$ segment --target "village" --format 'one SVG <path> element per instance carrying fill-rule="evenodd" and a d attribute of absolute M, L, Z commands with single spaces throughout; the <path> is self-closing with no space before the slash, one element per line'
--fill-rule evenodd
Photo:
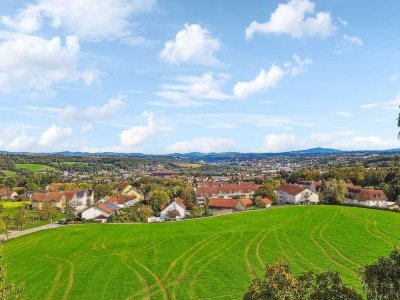
<path fill-rule="evenodd" d="M 217 176 L 211 177 L 202 176 L 195 180 L 185 198 L 165 196 L 160 203 L 155 204 L 152 198 L 158 191 L 146 195 L 139 189 L 127 183 L 116 183 L 111 194 L 100 197 L 91 189 L 62 190 L 63 183 L 53 183 L 46 187 L 46 191 L 40 192 L 29 192 L 25 195 L 28 200 L 27 205 L 32 210 L 38 212 L 48 209 L 54 209 L 66 216 L 60 222 L 66 223 L 81 222 L 101 222 L 99 223 L 136 221 L 149 223 L 181 220 L 195 217 L 214 216 L 255 209 L 268 209 L 274 206 L 291 205 L 313 205 L 324 204 L 328 202 L 319 200 L 323 188 L 329 187 L 330 181 L 299 181 L 293 184 L 285 183 L 278 186 L 271 191 L 271 187 L 253 182 L 225 182 L 223 178 Z M 346 183 L 346 191 L 344 201 L 336 204 L 395 210 L 399 209 L 398 202 L 388 201 L 388 198 L 382 190 L 367 188 Z M 18 203 L 17 199 L 21 199 L 17 192 L 11 188 L 1 188 L 0 197 L 4 201 Z M 135 218 L 121 218 L 124 214 L 128 215 L 135 211 L 141 217 Z"/>

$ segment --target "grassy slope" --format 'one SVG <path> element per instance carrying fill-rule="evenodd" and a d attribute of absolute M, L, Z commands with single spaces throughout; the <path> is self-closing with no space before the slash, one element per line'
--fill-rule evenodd
<path fill-rule="evenodd" d="M 16 176 L 16 172 L 5 170 L 0 170 L 0 172 L 4 174 L 4 175 L 8 177 L 12 177 Z"/>
<path fill-rule="evenodd" d="M 278 257 L 287 260 L 295 272 L 308 270 L 321 271 L 329 268 L 340 271 L 347 282 L 360 289 L 357 272 L 361 265 L 375 260 L 378 256 L 387 255 L 395 244 L 400 245 L 400 214 L 358 208 L 326 206 L 294 207 L 259 211 L 191 221 L 159 224 L 143 224 L 79 225 L 38 233 L 7 242 L 4 249 L 6 261 L 10 263 L 9 276 L 26 284 L 26 295 L 28 299 L 195 299 L 203 298 L 240 299 L 254 274 L 262 275 L 265 262 L 275 262 Z"/>
<path fill-rule="evenodd" d="M 50 170 L 54 169 L 46 165 L 36 164 L 15 164 L 16 168 L 19 169 L 27 169 L 33 172 L 38 172 L 46 170 Z"/>

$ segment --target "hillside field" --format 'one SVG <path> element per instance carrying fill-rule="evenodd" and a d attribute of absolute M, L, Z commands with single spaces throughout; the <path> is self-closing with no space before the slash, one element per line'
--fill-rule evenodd
<path fill-rule="evenodd" d="M 29 170 L 33 172 L 38 172 L 48 170 L 53 170 L 53 168 L 46 165 L 38 164 L 15 164 L 15 167 L 18 169 L 25 169 Z"/>
<path fill-rule="evenodd" d="M 309 270 L 321 272 L 329 268 L 340 272 L 346 282 L 361 290 L 358 272 L 361 266 L 389 253 L 395 245 L 400 245 L 400 214 L 361 208 L 330 206 L 300 206 L 240 213 L 212 218 L 157 224 L 98 224 L 76 225 L 36 233 L 6 242 L 4 249 L 5 262 L 10 263 L 9 277 L 16 281 L 25 283 L 27 299 L 241 299 L 253 276 L 263 274 L 264 263 L 275 263 L 278 258 L 288 261 L 296 273 Z"/>

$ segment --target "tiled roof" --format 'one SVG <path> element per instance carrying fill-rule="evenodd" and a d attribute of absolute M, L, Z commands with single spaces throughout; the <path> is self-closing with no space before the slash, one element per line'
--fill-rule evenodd
<path fill-rule="evenodd" d="M 198 196 L 202 195 L 211 197 L 214 195 L 223 194 L 246 193 L 254 192 L 258 189 L 259 185 L 251 182 L 245 182 L 241 183 L 201 183 L 197 189 L 197 194 Z"/>
<path fill-rule="evenodd" d="M 370 201 L 368 200 L 377 201 L 387 201 L 388 199 L 382 190 L 366 189 L 361 189 L 361 191 L 356 194 L 353 198 L 354 199 L 358 201 Z"/>
<path fill-rule="evenodd" d="M 14 195 L 14 191 L 10 190 L 12 189 L 7 188 L 3 188 L 1 189 L 0 190 L 0 197 L 8 197 L 12 196 L 13 193 Z"/>
<path fill-rule="evenodd" d="M 32 201 L 41 202 L 50 202 L 52 201 L 59 202 L 66 197 L 61 193 L 55 192 L 47 192 L 45 193 L 34 193 L 32 196 Z"/>
<path fill-rule="evenodd" d="M 208 207 L 213 208 L 228 208 L 235 209 L 237 205 L 239 200 L 233 199 L 227 199 L 213 198 L 215 199 L 210 199 L 208 203 Z"/>
<path fill-rule="evenodd" d="M 296 195 L 304 191 L 306 189 L 298 185 L 294 184 L 285 184 L 277 188 L 277 191 L 281 191 L 291 195 Z"/>
<path fill-rule="evenodd" d="M 265 204 L 272 204 L 272 201 L 268 198 L 264 198 L 260 200 Z"/>
<path fill-rule="evenodd" d="M 245 207 L 251 207 L 253 204 L 252 200 L 248 198 L 244 198 L 239 200 Z"/>

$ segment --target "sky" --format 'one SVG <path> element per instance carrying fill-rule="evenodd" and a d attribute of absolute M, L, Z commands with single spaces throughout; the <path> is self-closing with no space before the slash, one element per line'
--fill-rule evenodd
<path fill-rule="evenodd" d="M 169 153 L 206 152 L 275 152 L 322 147 L 350 150 L 388 149 L 400 148 L 400 142 L 397 138 L 397 118 L 400 102 L 400 2 L 396 0 L 374 1 L 350 0 L 204 0 L 200 1 L 182 0 L 1 0 L 0 5 L 0 150 L 13 151 L 51 152 L 61 151 Z"/>

